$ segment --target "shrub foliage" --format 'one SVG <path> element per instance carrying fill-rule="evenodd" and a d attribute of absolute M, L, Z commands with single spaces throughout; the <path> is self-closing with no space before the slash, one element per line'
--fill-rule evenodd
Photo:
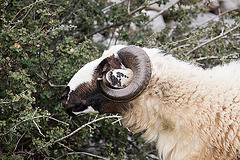
<path fill-rule="evenodd" d="M 142 10 L 149 10 L 152 4 L 164 5 L 168 0 L 148 1 L 131 1 L 111 2 L 107 0 L 90 1 L 84 0 L 60 1 L 41 0 L 37 1 L 31 0 L 24 1 L 10 0 L 2 0 L 0 11 L 0 78 L 1 82 L 0 89 L 0 159 L 108 159 L 156 159 L 156 149 L 151 145 L 144 143 L 139 134 L 133 134 L 122 126 L 119 116 L 99 115 L 87 115 L 79 117 L 68 117 L 60 104 L 59 99 L 64 88 L 72 76 L 86 63 L 100 56 L 103 50 L 107 48 L 101 41 L 97 43 L 93 41 L 93 36 L 97 34 L 101 35 L 102 40 L 107 39 L 114 43 L 122 41 L 126 44 L 133 44 L 141 46 L 162 48 L 184 60 L 189 60 L 204 67 L 210 67 L 239 57 L 240 50 L 239 46 L 240 33 L 239 29 L 240 21 L 240 14 L 239 9 L 223 12 L 216 17 L 200 25 L 191 25 L 195 18 L 207 11 L 208 1 L 178 1 L 160 11 L 167 23 L 174 21 L 173 26 L 169 25 L 160 32 L 152 31 L 149 22 L 153 20 Z M 133 24 L 136 29 L 131 29 Z"/>

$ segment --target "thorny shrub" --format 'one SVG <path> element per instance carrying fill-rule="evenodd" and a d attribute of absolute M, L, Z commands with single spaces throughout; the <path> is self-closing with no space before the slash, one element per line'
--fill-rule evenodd
<path fill-rule="evenodd" d="M 239 57 L 239 42 L 240 36 L 239 25 L 240 21 L 239 10 L 228 11 L 217 16 L 217 21 L 211 20 L 202 25 L 190 27 L 191 22 L 200 14 L 206 12 L 206 4 L 201 1 L 180 1 L 166 9 L 163 13 L 165 22 L 175 21 L 173 26 L 168 26 L 160 32 L 153 32 L 149 23 L 151 19 L 142 10 L 147 9 L 153 2 L 159 5 L 167 3 L 167 0 L 155 1 L 125 1 L 114 3 L 107 0 L 95 1 L 80 0 L 66 1 L 56 0 L 52 1 L 46 0 L 32 1 L 2 0 L 0 11 L 0 84 L 0 159 L 107 159 L 156 159 L 156 149 L 151 145 L 144 143 L 139 134 L 133 134 L 122 126 L 117 115 L 109 118 L 104 115 L 87 115 L 79 117 L 69 117 L 60 105 L 59 99 L 64 88 L 72 76 L 86 63 L 100 56 L 105 47 L 101 42 L 93 43 L 92 39 L 95 34 L 100 34 L 105 38 L 110 38 L 116 42 L 120 40 L 130 44 L 149 47 L 158 47 L 166 50 L 181 59 L 191 61 L 206 68 Z M 131 29 L 131 24 L 135 24 L 136 30 Z"/>

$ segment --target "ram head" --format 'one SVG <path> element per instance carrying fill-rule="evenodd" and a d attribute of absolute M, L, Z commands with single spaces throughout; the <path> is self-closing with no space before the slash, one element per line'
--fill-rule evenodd
<path fill-rule="evenodd" d="M 115 46 L 114 48 L 110 48 L 103 56 L 98 59 L 87 64 L 82 68 L 73 76 L 62 95 L 61 100 L 62 105 L 66 110 L 69 115 L 78 115 L 91 112 L 110 113 L 120 113 L 132 106 L 130 101 L 141 95 L 141 94 L 147 86 L 150 80 L 151 76 L 151 65 L 150 60 L 148 56 L 144 50 L 138 47 L 134 46 L 122 47 L 124 46 Z"/>

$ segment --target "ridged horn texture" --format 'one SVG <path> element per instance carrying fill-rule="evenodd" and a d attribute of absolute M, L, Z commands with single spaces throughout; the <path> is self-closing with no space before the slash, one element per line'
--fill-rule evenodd
<path fill-rule="evenodd" d="M 126 68 L 130 68 L 133 72 L 133 79 L 129 85 L 127 87 L 119 89 L 108 87 L 100 78 L 97 82 L 97 85 L 100 92 L 107 98 L 113 101 L 120 102 L 127 102 L 132 100 L 136 98 L 142 93 L 149 83 L 151 77 L 152 71 L 150 59 L 144 50 L 138 47 L 134 46 L 130 46 L 123 48 L 117 53 L 122 63 Z"/>

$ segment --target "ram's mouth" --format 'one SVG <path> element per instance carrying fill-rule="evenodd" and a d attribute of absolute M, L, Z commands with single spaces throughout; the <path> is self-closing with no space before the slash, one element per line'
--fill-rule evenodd
<path fill-rule="evenodd" d="M 73 108 L 68 108 L 67 110 L 66 108 L 66 113 L 70 116 L 76 116 L 73 112 Z"/>
<path fill-rule="evenodd" d="M 93 109 L 92 106 L 85 106 L 87 107 L 82 108 L 84 107 L 74 107 L 66 109 L 67 114 L 71 116 L 78 116 L 90 113 L 99 113 L 99 112 Z"/>
<path fill-rule="evenodd" d="M 80 102 L 80 103 L 73 104 L 71 105 L 67 105 L 67 103 L 62 103 L 62 105 L 65 109 L 68 115 L 72 116 L 76 116 L 80 114 L 80 112 L 81 112 L 87 109 L 88 108 L 86 104 L 85 106 L 84 104 Z"/>

